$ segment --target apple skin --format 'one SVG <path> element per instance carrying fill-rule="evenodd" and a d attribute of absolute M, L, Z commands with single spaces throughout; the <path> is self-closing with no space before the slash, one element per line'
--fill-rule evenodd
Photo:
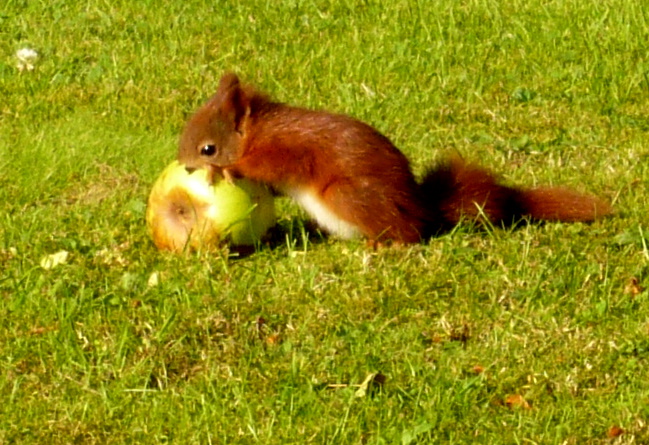
<path fill-rule="evenodd" d="M 181 252 L 188 248 L 200 249 L 215 246 L 224 241 L 236 246 L 251 246 L 256 244 L 275 223 L 275 212 L 273 196 L 265 186 L 245 179 L 238 179 L 231 183 L 219 177 L 214 184 L 210 184 L 207 170 L 199 169 L 189 173 L 184 166 L 177 161 L 172 161 L 163 171 L 155 182 L 150 193 L 146 213 L 147 227 L 155 245 L 160 249 Z"/>

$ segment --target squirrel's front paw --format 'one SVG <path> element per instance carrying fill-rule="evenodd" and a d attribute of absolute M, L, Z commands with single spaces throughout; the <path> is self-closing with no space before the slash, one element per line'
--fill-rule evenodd
<path fill-rule="evenodd" d="M 232 166 L 221 167 L 221 174 L 226 181 L 233 184 L 235 180 L 244 178 L 244 176 L 238 169 L 236 165 L 230 165 Z"/>
<path fill-rule="evenodd" d="M 207 164 L 208 177 L 208 181 L 213 184 L 223 179 L 229 183 L 234 184 L 234 179 L 238 177 L 234 171 L 226 167 L 219 166 L 214 164 Z"/>
<path fill-rule="evenodd" d="M 208 164 L 209 179 L 211 183 L 215 183 L 222 179 L 233 185 L 236 179 L 240 179 L 244 177 L 242 176 L 236 168 L 236 166 L 221 166 L 213 164 Z"/>
<path fill-rule="evenodd" d="M 207 177 L 209 184 L 213 184 L 220 180 L 224 175 L 221 167 L 213 164 L 209 164 L 205 167 L 208 173 Z"/>

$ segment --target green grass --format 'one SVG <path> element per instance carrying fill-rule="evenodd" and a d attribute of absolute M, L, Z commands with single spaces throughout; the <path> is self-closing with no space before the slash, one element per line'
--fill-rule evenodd
<path fill-rule="evenodd" d="M 402 443 L 568 444 L 649 442 L 649 295 L 649 148 L 649 103 L 648 12 L 634 0 L 472 1 L 198 1 L 31 2 L 8 0 L 0 13 L 0 400 L 0 443 Z M 416 172 L 454 151 L 500 172 L 507 181 L 524 185 L 563 184 L 605 196 L 615 204 L 616 216 L 591 224 L 542 224 L 510 231 L 463 228 L 421 245 L 372 251 L 361 241 L 348 242 L 306 237 L 301 210 L 288 201 L 279 201 L 280 240 L 245 259 L 228 259 L 227 252 L 174 257 L 155 251 L 142 222 L 148 191 L 159 172 L 175 155 L 177 138 L 188 115 L 213 92 L 223 71 L 232 70 L 282 101 L 355 115 L 387 133 L 412 160 Z M 40 52 L 34 71 L 17 71 L 15 52 L 27 46 Z M 384 385 L 356 398 L 358 387 L 372 372 L 385 376 Z M 41 267 L 41 258 L 60 251 L 70 252 L 66 263 L 51 269 Z M 614 425 L 625 430 L 617 439 L 607 437 Z M 155 273 L 160 283 L 148 285 Z"/>

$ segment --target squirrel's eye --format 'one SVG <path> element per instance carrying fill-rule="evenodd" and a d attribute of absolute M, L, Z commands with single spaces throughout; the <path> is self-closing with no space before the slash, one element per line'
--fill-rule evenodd
<path fill-rule="evenodd" d="M 211 144 L 206 144 L 208 145 L 203 146 L 200 151 L 201 155 L 208 156 L 213 156 L 216 152 L 216 146 Z"/>

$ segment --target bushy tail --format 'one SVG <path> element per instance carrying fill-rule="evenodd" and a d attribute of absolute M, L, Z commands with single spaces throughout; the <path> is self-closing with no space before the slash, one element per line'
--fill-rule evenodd
<path fill-rule="evenodd" d="M 423 201 L 435 209 L 431 215 L 431 232 L 446 230 L 463 220 L 472 220 L 483 221 L 487 218 L 491 223 L 508 225 L 523 218 L 572 222 L 588 222 L 611 213 L 611 206 L 600 198 L 560 187 L 543 187 L 531 189 L 520 189 L 502 185 L 493 174 L 481 168 L 456 159 L 431 170 L 425 175 L 420 186 Z"/>
<path fill-rule="evenodd" d="M 589 222 L 612 213 L 612 209 L 608 203 L 597 197 L 561 187 L 541 187 L 533 189 L 521 190 L 518 197 L 524 215 L 535 219 L 574 222 Z"/>

